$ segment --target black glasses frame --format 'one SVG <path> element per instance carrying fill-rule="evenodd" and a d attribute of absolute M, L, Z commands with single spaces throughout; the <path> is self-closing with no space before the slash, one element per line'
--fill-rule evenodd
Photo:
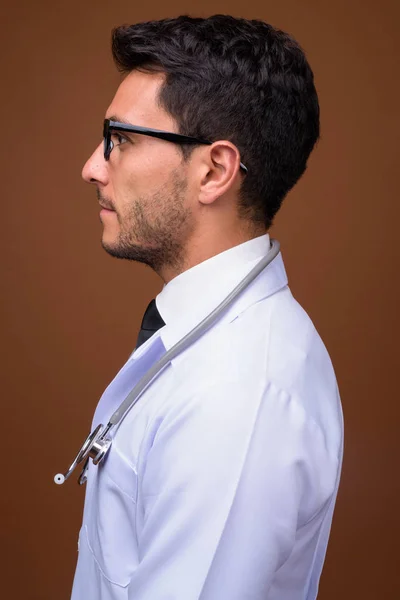
<path fill-rule="evenodd" d="M 106 161 L 108 161 L 114 145 L 111 139 L 111 135 L 112 131 L 118 131 L 141 134 L 157 138 L 179 144 L 210 145 L 214 142 L 202 139 L 156 129 L 133 125 L 107 119 L 105 119 L 103 126 L 104 150 L 104 157 Z M 240 167 L 246 174 L 248 171 L 247 167 L 240 161 Z"/>

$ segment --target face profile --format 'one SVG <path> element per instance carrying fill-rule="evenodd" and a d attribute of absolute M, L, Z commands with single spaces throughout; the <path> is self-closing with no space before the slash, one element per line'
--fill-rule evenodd
<path fill-rule="evenodd" d="M 113 148 L 108 161 L 104 161 L 104 145 L 100 144 L 84 166 L 83 177 L 87 182 L 96 184 L 99 203 L 102 208 L 100 215 L 103 226 L 102 244 L 106 251 L 116 257 L 143 262 L 157 271 L 164 265 L 176 266 L 181 262 L 185 244 L 193 226 L 193 217 L 190 205 L 186 196 L 188 187 L 187 174 L 183 158 L 174 144 L 167 141 L 133 133 L 116 131 L 111 134 Z M 144 126 L 170 130 L 176 125 L 157 104 L 157 96 L 162 77 L 134 72 L 126 77 L 119 87 L 107 112 L 107 116 Z"/>

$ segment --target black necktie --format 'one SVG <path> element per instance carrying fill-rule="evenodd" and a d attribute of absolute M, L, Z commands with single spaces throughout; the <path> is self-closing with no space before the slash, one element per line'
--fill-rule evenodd
<path fill-rule="evenodd" d="M 136 349 L 147 340 L 159 329 L 165 325 L 165 323 L 162 318 L 156 306 L 155 298 L 149 304 L 144 314 L 141 326 L 140 333 L 139 331 L 136 347 Z"/>

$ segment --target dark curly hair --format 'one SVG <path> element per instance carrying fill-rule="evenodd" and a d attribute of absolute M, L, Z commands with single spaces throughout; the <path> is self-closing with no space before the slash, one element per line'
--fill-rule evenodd
<path fill-rule="evenodd" d="M 248 172 L 241 186 L 238 210 L 239 216 L 269 228 L 286 195 L 305 171 L 307 160 L 319 136 L 319 105 L 313 79 L 313 73 L 299 44 L 289 35 L 260 20 L 247 20 L 226 15 L 215 15 L 208 18 L 194 18 L 185 16 L 116 27 L 112 33 L 112 50 L 114 59 L 121 72 L 127 73 L 135 69 L 150 72 L 165 72 L 166 80 L 160 91 L 160 104 L 175 119 L 180 133 L 213 141 L 226 138 L 236 145 Z M 181 148 L 186 159 L 193 147 L 186 146 Z"/>

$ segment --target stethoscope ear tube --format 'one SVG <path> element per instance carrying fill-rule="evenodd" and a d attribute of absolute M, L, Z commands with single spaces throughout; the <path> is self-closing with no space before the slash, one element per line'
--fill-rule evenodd
<path fill-rule="evenodd" d="M 94 466 L 100 463 L 108 452 L 113 439 L 108 435 L 111 429 L 116 427 L 139 399 L 141 395 L 173 358 L 183 351 L 211 327 L 224 311 L 236 298 L 274 259 L 280 251 L 280 245 L 277 240 L 271 239 L 271 247 L 269 251 L 223 301 L 202 321 L 163 355 L 145 374 L 138 383 L 131 391 L 111 417 L 106 427 L 100 423 L 86 439 L 75 459 L 65 474 L 58 473 L 54 478 L 54 482 L 59 485 L 65 482 L 79 463 L 86 459 L 84 468 L 79 479 L 80 485 L 86 481 L 86 474 L 89 458 L 92 458 Z"/>

